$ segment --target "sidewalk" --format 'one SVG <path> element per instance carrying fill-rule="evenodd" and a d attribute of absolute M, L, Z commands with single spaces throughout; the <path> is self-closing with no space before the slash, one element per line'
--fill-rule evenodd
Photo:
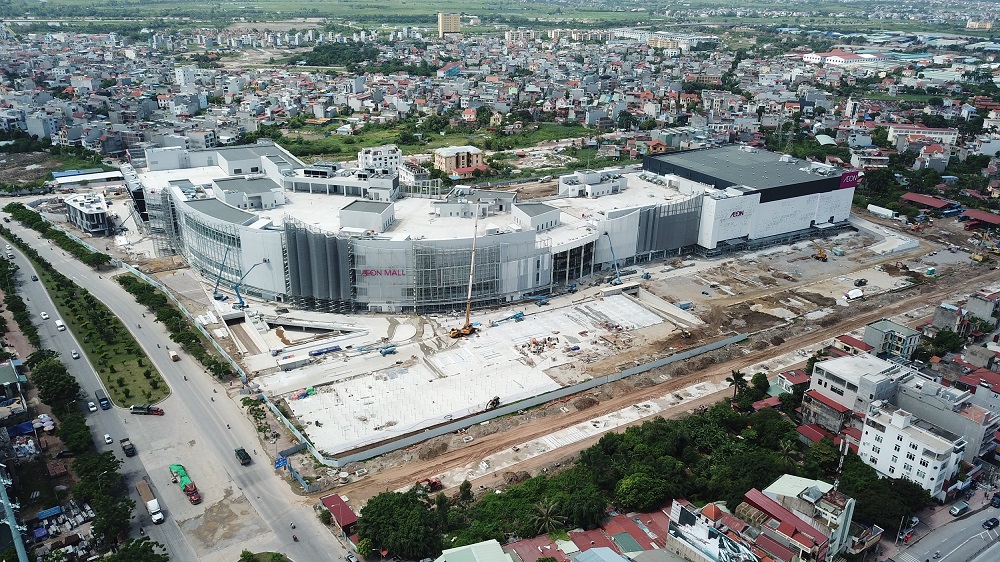
<path fill-rule="evenodd" d="M 920 522 L 909 542 L 905 544 L 901 541 L 896 541 L 899 529 L 886 529 L 879 545 L 880 554 L 876 558 L 876 562 L 883 562 L 889 559 L 899 562 L 900 554 L 906 553 L 908 549 L 919 543 L 932 531 L 936 530 L 957 519 L 949 513 L 949 510 L 957 501 L 941 506 L 934 506 L 919 513 Z M 989 502 L 993 492 L 989 490 L 982 490 L 977 487 L 971 499 L 967 500 L 971 509 L 964 516 L 969 517 L 990 508 Z M 921 548 L 919 552 L 924 552 L 927 548 Z"/>

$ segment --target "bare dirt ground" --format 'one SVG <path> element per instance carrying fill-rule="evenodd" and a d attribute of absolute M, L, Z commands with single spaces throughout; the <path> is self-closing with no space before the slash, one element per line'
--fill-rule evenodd
<path fill-rule="evenodd" d="M 350 498 L 356 506 L 380 492 L 405 487 L 423 478 L 451 469 L 476 466 L 482 458 L 516 445 L 654 397 L 707 381 L 719 383 L 733 370 L 834 337 L 883 317 L 899 314 L 920 306 L 936 304 L 949 292 L 976 290 L 986 280 L 995 279 L 997 275 L 986 269 L 966 266 L 942 274 L 927 284 L 898 293 L 880 295 L 859 303 L 819 324 L 805 327 L 804 333 L 776 339 L 766 331 L 763 337 L 781 343 L 774 345 L 758 337 L 750 342 L 750 349 L 725 349 L 679 364 L 656 370 L 626 381 L 617 382 L 587 395 L 597 401 L 587 400 L 566 414 L 551 405 L 520 416 L 496 420 L 488 426 L 474 426 L 468 429 L 475 441 L 464 445 L 457 436 L 444 436 L 407 450 L 393 453 L 366 463 L 370 475 L 338 488 L 337 492 Z M 536 474 L 543 469 L 551 469 L 570 460 L 600 438 L 594 437 L 523 462 L 516 467 L 517 471 Z M 701 399 L 668 413 L 667 418 L 685 415 L 701 405 L 709 405 L 729 394 L 727 390 Z M 501 473 L 490 478 L 477 480 L 476 485 L 488 488 L 504 485 L 513 476 Z"/>
<path fill-rule="evenodd" d="M 5 153 L 0 156 L 0 182 L 6 183 L 29 182 L 47 178 L 49 173 L 62 168 L 62 163 L 58 158 L 46 153 Z"/>
<path fill-rule="evenodd" d="M 558 183 L 554 180 L 546 182 L 532 182 L 507 186 L 501 186 L 496 188 L 497 190 L 508 191 L 516 191 L 518 200 L 522 201 L 546 197 L 550 197 L 556 195 L 558 191 Z"/>

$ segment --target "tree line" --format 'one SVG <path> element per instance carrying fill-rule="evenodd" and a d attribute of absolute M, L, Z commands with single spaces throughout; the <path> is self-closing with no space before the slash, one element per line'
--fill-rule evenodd
<path fill-rule="evenodd" d="M 445 544 L 450 548 L 492 539 L 502 542 L 576 528 L 591 529 L 598 526 L 611 506 L 625 512 L 656 510 L 681 497 L 698 504 L 720 501 L 734 509 L 751 488 L 763 489 L 785 473 L 832 481 L 837 477 L 838 449 L 829 439 L 804 450 L 792 421 L 777 410 L 768 408 L 758 412 L 740 412 L 727 401 L 719 403 L 701 414 L 673 420 L 657 418 L 619 433 L 608 433 L 595 445 L 583 451 L 574 464 L 559 474 L 537 476 L 474 500 L 471 483 L 463 483 L 457 495 L 431 494 L 419 483 L 407 492 L 386 492 L 371 499 L 362 510 L 357 529 L 363 547 L 371 551 L 387 550 L 394 555 L 418 559 L 437 555 Z M 891 529 L 901 520 L 929 504 L 930 496 L 916 484 L 902 480 L 882 479 L 854 453 L 847 452 L 839 490 L 856 499 L 855 520 Z"/>

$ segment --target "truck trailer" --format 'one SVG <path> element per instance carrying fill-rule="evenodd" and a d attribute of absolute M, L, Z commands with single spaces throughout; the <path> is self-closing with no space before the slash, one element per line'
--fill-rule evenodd
<path fill-rule="evenodd" d="M 159 524 L 164 521 L 164 517 L 158 504 L 158 501 L 153 494 L 146 479 L 140 479 L 136 485 L 136 489 L 150 516 L 154 524 Z"/>
<path fill-rule="evenodd" d="M 130 408 L 130 413 L 137 415 L 157 415 L 161 416 L 164 415 L 164 411 L 160 408 L 153 406 L 145 404 L 140 404 L 136 405 L 132 405 Z"/>
<path fill-rule="evenodd" d="M 187 496 L 191 504 L 197 504 L 201 503 L 202 499 L 198 491 L 197 487 L 188 475 L 183 465 L 176 464 L 168 466 L 172 476 L 172 481 L 178 484 L 183 493 Z"/>

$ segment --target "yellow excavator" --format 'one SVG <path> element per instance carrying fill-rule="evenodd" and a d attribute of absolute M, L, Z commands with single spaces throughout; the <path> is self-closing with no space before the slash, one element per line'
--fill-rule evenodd
<path fill-rule="evenodd" d="M 812 257 L 817 260 L 824 262 L 828 262 L 828 257 L 825 251 L 815 240 L 811 240 L 812 244 L 815 246 L 816 250 Z"/>
<path fill-rule="evenodd" d="M 476 332 L 476 327 L 471 324 L 471 301 L 474 276 L 475 253 L 478 231 L 479 203 L 477 199 L 476 206 L 476 216 L 474 224 L 474 235 L 471 253 L 469 277 L 467 298 L 465 314 L 465 321 L 463 326 L 459 328 L 453 328 L 449 333 L 450 337 L 454 339 L 470 336 Z"/>

